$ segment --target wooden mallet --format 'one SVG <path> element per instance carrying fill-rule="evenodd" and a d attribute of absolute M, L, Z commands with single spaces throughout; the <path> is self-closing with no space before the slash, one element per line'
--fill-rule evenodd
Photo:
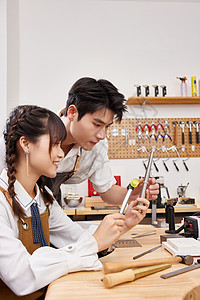
<path fill-rule="evenodd" d="M 143 260 L 139 261 L 121 262 L 111 262 L 103 263 L 103 269 L 105 274 L 119 272 L 128 269 L 136 268 L 140 267 L 144 267 L 156 265 L 163 264 L 183 263 L 187 265 L 189 265 L 193 264 L 193 257 L 189 255 L 185 256 L 168 257 L 164 258 L 156 259 Z"/>

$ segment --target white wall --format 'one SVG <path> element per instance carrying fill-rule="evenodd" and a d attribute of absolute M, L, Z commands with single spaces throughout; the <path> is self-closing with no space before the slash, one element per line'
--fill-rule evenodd
<path fill-rule="evenodd" d="M 5 122 L 7 113 L 7 7 L 6 0 L 0 0 L 0 110 L 1 114 L 0 121 L 0 134 L 1 134 L 4 127 Z"/>
<path fill-rule="evenodd" d="M 28 103 L 42 105 L 56 111 L 64 105 L 68 90 L 77 79 L 84 76 L 107 79 L 113 82 L 126 97 L 135 95 L 134 84 L 166 84 L 169 96 L 180 95 L 180 83 L 175 76 L 188 76 L 188 91 L 191 95 L 190 82 L 190 77 L 195 75 L 200 79 L 200 65 L 199 61 L 200 45 L 199 35 L 200 29 L 200 1 L 169 1 L 145 2 L 141 1 L 59 0 L 19 0 L 19 7 L 19 95 L 19 104 Z M 176 187 L 181 184 L 186 184 L 189 180 L 188 196 L 194 197 L 200 202 L 200 186 L 198 178 L 200 158 L 188 160 L 189 172 L 182 169 L 180 173 L 175 171 L 169 174 L 161 171 L 159 175 L 165 176 L 165 183 L 169 188 L 171 197 L 176 197 Z M 147 117 L 199 117 L 200 106 L 169 106 L 167 107 L 153 107 L 151 111 L 147 111 Z M 114 175 L 122 174 L 122 181 L 125 186 L 131 178 L 139 175 L 143 175 L 144 171 L 140 160 L 111 160 Z M 143 117 L 141 110 L 130 108 L 128 117 Z M 78 187 L 82 195 L 87 195 L 87 182 Z"/>

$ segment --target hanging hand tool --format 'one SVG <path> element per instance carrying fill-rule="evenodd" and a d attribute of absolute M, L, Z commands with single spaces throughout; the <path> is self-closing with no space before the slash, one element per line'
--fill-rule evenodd
<path fill-rule="evenodd" d="M 178 151 L 176 147 L 175 146 L 171 146 L 173 147 L 167 148 L 167 151 L 172 150 L 173 152 L 176 151 L 178 158 L 173 160 L 173 163 L 177 171 L 179 171 L 179 169 L 176 163 L 177 160 L 180 160 L 180 156 Z"/>
<path fill-rule="evenodd" d="M 126 195 L 123 201 L 122 205 L 120 209 L 120 212 L 122 215 L 128 203 L 129 197 L 130 199 L 131 194 L 135 187 L 137 187 L 139 183 L 139 180 L 136 178 L 134 178 L 127 187 L 127 191 L 128 190 Z"/>
<path fill-rule="evenodd" d="M 174 130 L 174 145 L 177 145 L 177 134 L 178 122 L 176 121 L 173 122 Z"/>
<path fill-rule="evenodd" d="M 165 279 L 175 276 L 185 273 L 189 271 L 190 271 L 200 268 L 200 260 L 197 260 L 198 263 L 195 264 L 191 266 L 183 268 L 179 270 L 165 274 L 160 276 L 161 278 Z"/>
<path fill-rule="evenodd" d="M 155 150 L 153 151 L 156 151 L 157 155 L 157 158 L 153 159 L 153 164 L 157 172 L 159 172 L 159 170 L 155 162 L 160 159 L 159 155 L 155 146 L 154 146 L 151 148 Z"/>
<path fill-rule="evenodd" d="M 138 143 L 141 138 L 144 143 L 144 140 L 142 136 L 142 132 L 143 130 L 141 124 L 141 122 L 138 122 L 138 124 L 136 128 L 136 131 L 138 135 L 137 138 L 136 143 L 137 141 Z"/>
<path fill-rule="evenodd" d="M 151 139 L 155 139 L 156 141 L 156 134 L 155 136 L 156 127 L 153 121 L 152 122 L 150 128 L 151 133 L 150 137 Z"/>
<path fill-rule="evenodd" d="M 168 124 L 168 120 L 166 119 L 165 118 L 164 125 L 164 132 L 171 131 L 170 128 Z"/>
<path fill-rule="evenodd" d="M 148 182 L 150 175 L 151 167 L 153 159 L 153 155 L 154 155 L 155 148 L 152 148 L 151 154 L 150 154 L 147 167 L 145 174 L 145 175 L 142 187 L 140 194 L 140 198 L 145 198 L 145 194 Z M 143 203 L 142 202 L 138 202 L 138 205 L 143 205 Z"/>
<path fill-rule="evenodd" d="M 153 85 L 155 94 L 155 97 L 157 97 L 159 93 L 159 89 L 158 85 Z"/>
<path fill-rule="evenodd" d="M 164 142 L 164 137 L 161 133 L 160 130 L 164 130 L 164 127 L 161 123 L 159 119 L 158 124 L 156 128 L 158 130 L 158 134 L 156 138 L 156 142 L 158 139 L 159 138 L 161 138 L 161 136 Z"/>
<path fill-rule="evenodd" d="M 185 147 L 186 146 L 182 146 L 182 151 L 185 151 L 187 155 L 187 158 L 183 159 L 182 160 L 184 166 L 187 172 L 188 171 L 189 171 L 188 167 L 185 162 L 185 161 L 189 159 L 189 155 Z"/>
<path fill-rule="evenodd" d="M 182 144 L 185 144 L 184 133 L 184 129 L 185 123 L 184 122 L 180 122 L 180 126 L 182 129 Z"/>
<path fill-rule="evenodd" d="M 164 128 L 164 133 L 163 140 L 164 142 L 166 138 L 169 138 L 172 143 L 172 138 L 171 137 L 167 132 L 168 128 L 170 132 L 170 128 L 169 128 L 167 119 L 165 119 Z"/>
<path fill-rule="evenodd" d="M 162 96 L 165 97 L 167 93 L 167 89 L 165 85 L 161 85 L 160 87 L 162 88 Z"/>
<path fill-rule="evenodd" d="M 185 166 L 186 171 L 189 171 L 189 169 L 185 162 L 188 158 L 189 159 L 189 157 L 185 159 L 181 160 L 183 161 L 184 168 Z"/>
<path fill-rule="evenodd" d="M 149 131 L 150 131 L 150 127 L 147 123 L 146 121 L 143 127 L 142 126 L 142 131 L 146 132 L 145 133 L 145 137 L 143 138 L 148 139 L 150 140 Z"/>
<path fill-rule="evenodd" d="M 125 136 L 125 146 L 127 149 L 128 141 L 128 134 L 129 132 L 127 128 L 123 128 L 121 131 L 122 135 Z"/>
<path fill-rule="evenodd" d="M 199 144 L 199 121 L 194 121 L 193 125 L 196 129 L 196 143 Z"/>
<path fill-rule="evenodd" d="M 171 136 L 167 133 L 165 132 L 164 136 L 163 137 L 163 141 L 167 140 L 165 139 L 168 138 L 169 138 L 172 143 L 172 139 Z"/>
<path fill-rule="evenodd" d="M 111 131 L 111 135 L 114 137 L 118 136 L 119 131 L 117 130 L 119 129 L 113 128 Z"/>
<path fill-rule="evenodd" d="M 137 97 L 140 97 L 141 95 L 141 86 L 139 85 L 134 85 L 137 89 Z"/>
<path fill-rule="evenodd" d="M 189 127 L 189 143 L 192 144 L 192 122 L 191 121 L 187 121 L 187 124 L 186 122 L 188 129 Z"/>
<path fill-rule="evenodd" d="M 169 172 L 169 170 L 165 162 L 166 161 L 170 159 L 170 157 L 167 150 L 165 146 L 161 146 L 163 147 L 157 149 L 157 151 L 161 150 L 161 148 L 163 152 L 166 152 L 167 156 L 167 158 L 163 159 L 162 160 L 164 166 L 167 172 Z"/>
<path fill-rule="evenodd" d="M 135 261 L 123 262 L 109 262 L 103 263 L 103 269 L 105 274 L 113 273 L 122 271 L 128 269 L 136 268 L 141 267 L 145 267 L 154 265 L 165 264 L 182 263 L 188 265 L 192 265 L 193 263 L 193 257 L 189 255 L 185 255 L 187 256 L 182 256 L 170 257 L 160 258 L 144 260 Z"/>
<path fill-rule="evenodd" d="M 157 246 L 153 248 L 151 248 L 151 249 L 141 253 L 133 257 L 134 260 L 139 258 L 143 256 L 156 250 L 160 248 L 162 245 L 158 245 L 160 246 Z"/>
<path fill-rule="evenodd" d="M 145 267 L 132 270 L 133 269 L 128 269 L 121 272 L 109 274 L 105 275 L 102 280 L 105 286 L 109 288 L 122 283 L 133 281 L 136 279 L 155 273 L 168 268 L 171 267 L 171 264 L 161 264 L 161 265 Z"/>
<path fill-rule="evenodd" d="M 148 157 L 148 153 L 146 147 L 144 146 L 140 147 L 142 148 L 137 149 L 138 152 L 142 150 L 143 154 L 145 151 L 147 153 L 147 157 Z M 145 163 L 145 161 L 149 160 L 147 159 L 144 161 L 143 159 L 142 162 L 145 168 L 146 171 L 147 167 Z"/>
<path fill-rule="evenodd" d="M 150 91 L 149 90 L 149 86 L 147 85 L 143 85 L 143 86 L 145 89 L 145 97 L 147 97 L 149 95 Z"/>

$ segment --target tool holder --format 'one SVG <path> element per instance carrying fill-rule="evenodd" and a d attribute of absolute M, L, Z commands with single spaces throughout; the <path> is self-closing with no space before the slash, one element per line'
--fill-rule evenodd
<path fill-rule="evenodd" d="M 157 149 L 155 150 L 162 149 L 155 152 L 155 158 L 158 158 L 158 152 L 160 158 L 174 158 L 174 160 L 178 159 L 177 151 L 181 158 L 196 157 L 200 157 L 200 145 L 198 136 L 196 131 L 196 127 L 192 125 L 191 128 L 191 133 L 187 126 L 187 122 L 192 122 L 194 125 L 196 121 L 200 123 L 200 118 L 142 118 L 138 119 L 134 118 L 129 118 L 127 119 L 122 119 L 121 123 L 114 122 L 108 130 L 109 141 L 108 139 L 109 148 L 108 155 L 110 159 L 137 159 L 139 158 L 145 160 L 147 157 L 147 152 L 150 152 L 153 146 Z M 146 124 L 148 124 L 149 132 L 150 137 L 152 133 L 152 127 L 155 131 L 155 137 L 147 138 L 145 136 L 146 132 L 142 130 Z M 180 125 L 181 122 L 184 122 L 184 144 L 183 139 L 182 129 Z M 170 150 L 167 152 L 164 150 L 170 148 L 174 145 L 178 151 Z M 137 151 L 142 147 L 148 151 Z M 163 128 L 163 127 L 167 120 L 167 129 Z M 140 134 L 138 139 L 138 129 L 141 129 Z M 118 131 L 117 135 L 113 134 Z M 124 136 L 124 132 L 128 133 Z M 192 136 L 192 144 L 190 144 Z M 154 124 L 154 128 L 151 125 Z M 160 124 L 163 126 L 158 126 Z"/>

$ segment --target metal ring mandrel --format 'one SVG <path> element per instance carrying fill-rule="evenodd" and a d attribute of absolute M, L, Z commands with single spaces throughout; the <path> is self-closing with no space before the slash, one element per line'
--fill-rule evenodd
<path fill-rule="evenodd" d="M 148 182 L 150 175 L 151 167 L 153 159 L 153 157 L 155 149 L 153 147 L 152 150 L 148 160 L 148 163 L 144 179 L 142 187 L 140 194 L 140 198 L 144 198 L 145 196 L 145 194 Z M 143 203 L 139 202 L 138 201 L 138 205 L 143 205 Z"/>
<path fill-rule="evenodd" d="M 126 207 L 128 203 L 129 197 L 130 199 L 131 194 L 135 187 L 137 187 L 139 184 L 139 180 L 136 178 L 134 178 L 127 187 L 128 190 L 126 195 L 123 201 L 122 205 L 120 209 L 120 213 L 122 213 L 123 214 Z"/>

